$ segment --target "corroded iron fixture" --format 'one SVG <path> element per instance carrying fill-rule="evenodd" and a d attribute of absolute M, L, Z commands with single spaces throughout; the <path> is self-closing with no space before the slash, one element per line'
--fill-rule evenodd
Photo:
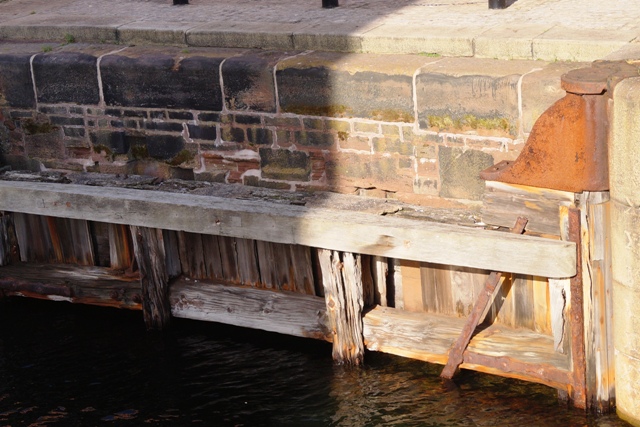
<path fill-rule="evenodd" d="M 528 139 L 519 157 L 514 161 L 503 161 L 479 173 L 482 179 L 572 192 L 593 191 L 604 191 L 609 189 L 608 170 L 607 138 L 609 125 L 607 110 L 610 96 L 616 83 L 625 78 L 638 75 L 638 68 L 625 62 L 596 62 L 589 68 L 573 70 L 562 76 L 561 83 L 566 95 L 546 110 L 536 122 Z"/>

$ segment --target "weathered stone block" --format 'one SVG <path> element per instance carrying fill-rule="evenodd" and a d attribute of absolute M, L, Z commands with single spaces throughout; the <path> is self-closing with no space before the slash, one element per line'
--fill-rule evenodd
<path fill-rule="evenodd" d="M 494 135 L 515 135 L 518 130 L 518 81 L 520 76 L 540 65 L 530 61 L 504 61 L 462 58 L 448 58 L 423 68 L 416 78 L 417 103 L 419 124 L 422 129 L 431 129 L 453 131 L 474 131 L 478 133 Z"/>
<path fill-rule="evenodd" d="M 183 130 L 183 126 L 181 123 L 171 122 L 149 121 L 144 121 L 144 127 L 149 130 L 155 130 L 171 132 L 180 132 Z"/>
<path fill-rule="evenodd" d="M 260 158 L 260 164 L 263 178 L 293 181 L 310 181 L 311 163 L 309 156 L 304 152 L 284 150 L 276 150 L 268 148 L 262 148 L 259 150 Z"/>
<path fill-rule="evenodd" d="M 68 137 L 77 138 L 82 138 L 84 137 L 86 133 L 84 128 L 76 128 L 64 127 L 64 135 Z"/>
<path fill-rule="evenodd" d="M 615 383 L 616 389 L 616 408 L 618 416 L 623 419 L 628 421 L 633 425 L 637 425 L 640 421 L 640 407 L 638 403 L 640 400 L 640 389 L 638 385 L 640 382 L 640 360 L 620 352 L 615 352 L 615 369 L 616 379 Z"/>
<path fill-rule="evenodd" d="M 129 151 L 130 145 L 130 141 L 125 136 L 125 131 L 98 131 L 90 133 L 90 139 L 96 151 L 100 151 L 104 149 L 108 149 L 107 154 L 125 154 Z"/>
<path fill-rule="evenodd" d="M 36 104 L 31 76 L 30 63 L 30 54 L 2 54 L 0 57 L 0 105 L 6 105 L 17 108 L 34 108 Z"/>
<path fill-rule="evenodd" d="M 260 116 L 246 115 L 240 114 L 236 114 L 234 117 L 235 122 L 238 124 L 245 124 L 250 125 L 261 124 L 261 120 Z"/>
<path fill-rule="evenodd" d="M 147 137 L 146 146 L 148 154 L 151 157 L 162 160 L 170 160 L 177 156 L 184 148 L 184 140 L 181 136 L 167 135 L 148 135 Z"/>
<path fill-rule="evenodd" d="M 65 159 L 65 149 L 61 130 L 57 128 L 47 133 L 26 134 L 24 138 L 25 148 L 25 154 L 29 157 L 43 160 L 52 159 Z"/>
<path fill-rule="evenodd" d="M 493 157 L 489 154 L 478 151 L 447 147 L 439 147 L 438 157 L 440 169 L 440 179 L 441 185 L 440 196 L 444 197 L 473 200 L 480 200 L 483 194 L 485 186 L 484 181 L 479 178 L 479 172 L 493 165 Z"/>
<path fill-rule="evenodd" d="M 169 111 L 168 113 L 169 119 L 184 120 L 193 120 L 193 115 L 191 112 L 175 111 Z M 127 112 L 128 111 L 125 111 L 125 116 Z"/>
<path fill-rule="evenodd" d="M 334 146 L 335 142 L 335 135 L 331 133 L 318 132 L 306 131 L 295 131 L 293 137 L 294 137 L 294 141 L 297 145 L 302 146 L 322 148 L 328 148 Z"/>
<path fill-rule="evenodd" d="M 221 137 L 223 141 L 242 143 L 245 142 L 245 133 L 244 129 L 235 127 L 225 127 L 227 126 L 221 128 Z"/>
<path fill-rule="evenodd" d="M 214 126 L 195 125 L 187 124 L 189 135 L 192 139 L 212 140 L 217 140 L 217 128 Z"/>
<path fill-rule="evenodd" d="M 283 111 L 305 115 L 336 117 L 359 117 L 385 121 L 413 121 L 413 73 L 425 60 L 408 56 L 390 55 L 379 58 L 373 55 L 362 55 L 356 60 L 344 57 L 336 53 L 319 52 L 302 57 L 298 57 L 281 62 L 277 67 L 276 75 L 280 105 Z"/>
<path fill-rule="evenodd" d="M 409 156 L 414 154 L 414 145 L 409 142 L 404 142 L 397 138 L 386 138 L 372 138 L 373 148 L 375 152 L 380 152 L 397 153 L 403 155 Z"/>
<path fill-rule="evenodd" d="M 260 145 L 272 145 L 274 139 L 272 130 L 261 128 L 249 128 L 246 130 L 247 134 L 247 138 L 250 143 Z"/>
<path fill-rule="evenodd" d="M 276 112 L 275 87 L 273 73 L 273 68 L 281 57 L 283 53 L 266 52 L 268 53 L 254 53 L 233 57 L 226 60 L 222 68 L 226 107 L 231 110 L 248 110 L 264 112 Z"/>
<path fill-rule="evenodd" d="M 51 116 L 50 119 L 51 123 L 55 125 L 83 126 L 84 124 L 84 119 L 80 117 L 69 117 L 55 116 Z"/>
<path fill-rule="evenodd" d="M 100 100 L 96 65 L 98 59 L 90 54 L 75 52 L 54 52 L 46 54 L 38 55 L 33 59 L 33 70 L 39 102 L 48 103 L 73 103 L 87 105 L 98 104 Z"/>
<path fill-rule="evenodd" d="M 220 122 L 220 114 L 218 113 L 200 113 L 198 116 L 199 121 L 214 122 Z"/>
<path fill-rule="evenodd" d="M 108 55 L 101 60 L 101 71 L 105 102 L 111 106 L 186 109 L 220 111 L 222 107 L 222 96 L 219 81 L 219 66 L 224 58 L 199 56 L 189 57 L 180 60 L 172 56 L 160 54 L 152 54 L 136 57 L 129 57 L 121 55 Z"/>

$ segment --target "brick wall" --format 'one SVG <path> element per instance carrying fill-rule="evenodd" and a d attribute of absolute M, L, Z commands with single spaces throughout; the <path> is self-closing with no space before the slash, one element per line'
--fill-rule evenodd
<path fill-rule="evenodd" d="M 421 204 L 440 198 L 467 201 L 479 200 L 485 187 L 477 172 L 502 159 L 515 159 L 536 117 L 564 93 L 558 87 L 561 73 L 580 64 L 482 60 L 469 58 L 435 58 L 417 55 L 349 55 L 321 52 L 270 52 L 251 50 L 66 45 L 62 46 L 24 45 L 0 51 L 0 92 L 4 125 L 0 127 L 0 162 L 16 169 L 49 169 L 128 174 L 211 181 L 294 190 L 325 190 L 396 198 Z"/>

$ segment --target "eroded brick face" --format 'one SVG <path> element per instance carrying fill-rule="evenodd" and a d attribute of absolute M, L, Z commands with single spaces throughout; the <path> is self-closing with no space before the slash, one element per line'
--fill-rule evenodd
<path fill-rule="evenodd" d="M 176 48 L 130 47 L 110 55 L 107 48 L 67 48 L 63 51 L 0 54 L 0 166 L 36 170 L 50 168 L 107 173 L 149 174 L 163 179 L 176 178 L 302 191 L 326 190 L 380 197 L 395 197 L 418 202 L 424 197 L 472 200 L 481 199 L 485 183 L 478 178 L 478 172 L 499 160 L 516 158 L 523 141 L 514 132 L 528 128 L 536 109 L 543 111 L 552 98 L 524 100 L 528 117 L 518 117 L 517 80 L 527 69 L 500 74 L 478 75 L 441 69 L 445 66 L 458 67 L 464 60 L 443 59 L 423 67 L 426 58 L 387 55 L 381 62 L 370 56 L 362 63 L 332 54 L 319 52 L 298 56 L 283 52 L 204 50 L 188 54 Z M 548 81 L 556 67 L 543 74 Z"/>

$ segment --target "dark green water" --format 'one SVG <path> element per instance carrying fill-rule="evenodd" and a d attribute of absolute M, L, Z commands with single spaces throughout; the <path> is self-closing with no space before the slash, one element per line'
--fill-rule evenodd
<path fill-rule="evenodd" d="M 438 378 L 440 367 L 406 359 L 377 353 L 368 353 L 364 368 L 350 369 L 332 365 L 329 344 L 207 323 L 176 320 L 171 334 L 163 336 L 145 333 L 141 313 L 22 299 L 0 301 L 0 426 L 401 426 L 628 426 L 614 416 L 592 418 L 557 402 L 555 391 L 546 387 L 470 372 L 463 372 L 458 381 L 460 390 L 444 390 Z"/>

